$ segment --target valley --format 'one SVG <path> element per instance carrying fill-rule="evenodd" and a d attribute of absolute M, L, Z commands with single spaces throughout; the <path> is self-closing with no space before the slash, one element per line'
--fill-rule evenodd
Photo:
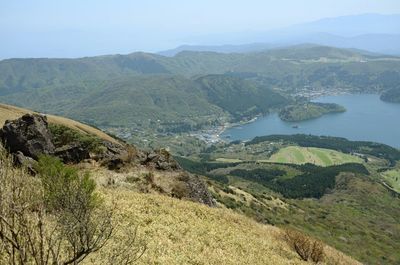
<path fill-rule="evenodd" d="M 398 264 L 400 203 L 398 178 L 400 155 L 398 137 L 400 128 L 395 121 L 399 115 L 400 105 L 383 101 L 400 80 L 400 59 L 396 57 L 314 45 L 301 45 L 252 53 L 182 52 L 170 57 L 147 53 L 139 53 L 70 59 L 12 59 L 0 61 L 0 102 L 32 109 L 38 113 L 49 113 L 50 131 L 58 148 L 64 148 L 65 141 L 79 142 L 84 150 L 90 150 L 91 160 L 74 165 L 79 169 L 91 171 L 104 196 L 118 199 L 123 208 L 118 210 L 118 215 L 129 215 L 144 223 L 143 231 L 155 242 L 142 262 L 185 262 L 192 258 L 204 264 L 203 256 L 191 253 L 201 247 L 210 254 L 208 259 L 216 262 L 233 261 L 221 259 L 214 244 L 221 239 L 219 235 L 209 240 L 198 235 L 206 230 L 222 236 L 225 228 L 235 232 L 223 245 L 227 253 L 234 253 L 238 248 L 247 250 L 234 258 L 245 262 L 246 255 L 268 251 L 266 241 L 259 237 L 242 234 L 252 226 L 262 227 L 248 232 L 268 236 L 275 230 L 295 229 L 314 238 L 364 263 L 373 264 Z M 0 105 L 1 122 L 32 112 L 8 105 Z M 288 254 L 276 256 L 277 264 L 284 264 L 297 257 Z M 218 208 L 215 212 L 186 201 L 207 202 Z M 181 226 L 180 222 L 198 222 L 197 231 Z M 126 145 L 126 149 L 121 150 L 108 144 L 104 145 L 103 140 Z M 158 214 L 174 215 L 180 219 L 160 220 Z M 186 247 L 193 238 L 199 238 L 203 243 Z M 249 239 L 260 246 L 249 253 Z M 183 257 L 172 254 L 174 249 L 184 249 Z M 157 251 L 156 244 L 168 244 L 167 249 Z M 216 219 L 221 219 L 216 230 L 211 229 Z M 262 260 L 252 260 L 251 264 L 264 264 Z M 140 212 L 132 213 L 130 207 L 139 208 Z M 71 119 L 60 118 L 55 113 Z"/>
<path fill-rule="evenodd" d="M 5 103 L 29 108 L 38 111 L 62 115 L 87 123 L 116 134 L 120 137 L 133 142 L 144 136 L 184 133 L 208 129 L 230 123 L 247 120 L 279 110 L 294 103 L 299 98 L 314 98 L 318 95 L 344 93 L 381 93 L 393 87 L 400 79 L 399 69 L 400 61 L 396 56 L 375 55 L 352 50 L 313 45 L 300 45 L 291 47 L 274 49 L 263 52 L 248 53 L 182 52 L 171 58 L 155 54 L 139 53 L 70 59 L 12 59 L 0 61 L 0 100 Z M 147 145 L 143 141 L 136 144 Z"/>
<path fill-rule="evenodd" d="M 0 194 L 0 265 L 313 265 L 400 265 L 400 0 L 250 1 L 163 1 L 159 0 L 137 1 L 62 1 L 41 0 L 37 1 L 0 1 Z"/>

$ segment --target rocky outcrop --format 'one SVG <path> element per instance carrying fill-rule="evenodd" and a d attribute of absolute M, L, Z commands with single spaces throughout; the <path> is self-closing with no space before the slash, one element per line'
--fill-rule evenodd
<path fill-rule="evenodd" d="M 98 155 L 99 156 L 95 159 L 102 161 L 102 166 L 104 166 L 111 170 L 118 170 L 120 169 L 127 164 L 128 164 L 134 161 L 135 155 L 134 153 L 128 151 L 129 146 L 126 145 L 126 146 L 119 144 L 112 143 L 104 140 L 103 144 L 104 148 L 104 152 Z"/>
<path fill-rule="evenodd" d="M 189 174 L 185 172 L 180 178 L 180 180 L 184 182 L 186 184 L 187 190 L 187 196 L 190 200 L 205 204 L 209 206 L 215 206 L 215 203 L 212 196 L 208 190 L 205 184 L 200 178 L 199 176 L 195 175 Z"/>
<path fill-rule="evenodd" d="M 27 114 L 22 117 L 13 121 L 6 121 L 3 127 L 0 131 L 0 137 L 5 147 L 13 154 L 20 152 L 26 157 L 30 157 L 36 160 L 42 154 L 54 155 L 60 158 L 66 163 L 77 163 L 90 158 L 101 162 L 101 164 L 111 169 L 115 170 L 132 163 L 139 162 L 143 165 L 151 167 L 158 170 L 177 170 L 181 167 L 166 150 L 162 149 L 156 151 L 146 152 L 138 150 L 132 146 L 113 143 L 106 141 L 102 142 L 103 151 L 98 154 L 92 154 L 78 142 L 74 142 L 65 144 L 56 148 L 53 142 L 53 137 L 48 127 L 47 117 L 36 114 Z"/>
<path fill-rule="evenodd" d="M 108 169 L 113 170 L 118 170 L 122 168 L 126 163 L 121 156 L 111 156 L 106 159 L 102 160 L 102 161 L 101 165 L 108 168 Z"/>
<path fill-rule="evenodd" d="M 35 114 L 26 114 L 19 119 L 11 121 L 6 121 L 3 127 L 0 131 L 0 138 L 5 148 L 13 154 L 17 154 L 17 152 L 21 152 L 25 156 L 30 157 L 37 160 L 41 154 L 46 154 L 53 155 L 55 151 L 55 147 L 52 141 L 52 136 L 48 129 L 47 117 Z"/>
<path fill-rule="evenodd" d="M 89 159 L 90 157 L 89 151 L 80 144 L 78 143 L 73 143 L 66 145 L 56 149 L 55 152 L 55 156 L 59 157 L 64 163 L 78 163 L 86 159 Z"/>
<path fill-rule="evenodd" d="M 35 166 L 40 155 L 44 154 L 53 155 L 61 159 L 65 163 L 77 164 L 88 159 L 99 162 L 103 166 L 111 170 L 130 170 L 136 167 L 144 167 L 151 171 L 158 171 L 161 177 L 156 184 L 153 178 L 149 178 L 151 181 L 150 186 L 161 192 L 180 199 L 187 199 L 211 206 L 216 205 L 204 182 L 197 176 L 184 171 L 174 159 L 172 155 L 165 149 L 156 150 L 148 152 L 137 149 L 133 145 L 115 143 L 104 141 L 100 142 L 98 148 L 91 150 L 79 136 L 67 141 L 57 141 L 57 139 L 62 137 L 55 132 L 49 130 L 48 123 L 45 116 L 34 114 L 27 114 L 22 117 L 13 121 L 6 121 L 3 127 L 0 131 L 0 137 L 4 146 L 13 155 L 15 164 L 25 167 L 33 174 L 35 174 Z"/>
<path fill-rule="evenodd" d="M 34 175 L 37 173 L 35 169 L 35 167 L 37 163 L 33 158 L 25 156 L 22 152 L 18 151 L 15 155 L 14 153 L 14 163 L 19 166 L 25 167 L 28 171 L 30 173 Z"/>
<path fill-rule="evenodd" d="M 151 166 L 159 170 L 176 170 L 181 169 L 181 168 L 178 163 L 174 160 L 171 154 L 167 151 L 163 149 L 158 150 L 150 152 L 144 154 L 144 155 L 141 162 L 143 165 Z"/>

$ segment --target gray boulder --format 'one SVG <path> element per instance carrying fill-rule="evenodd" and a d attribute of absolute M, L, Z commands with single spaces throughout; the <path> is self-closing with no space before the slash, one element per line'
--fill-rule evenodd
<path fill-rule="evenodd" d="M 201 180 L 199 176 L 190 174 L 185 172 L 183 172 L 179 180 L 184 183 L 185 183 L 186 187 L 187 193 L 186 197 L 191 200 L 197 202 L 205 204 L 211 207 L 212 207 L 216 206 L 215 202 L 205 183 Z M 173 194 L 171 194 L 175 197 L 179 197 L 180 196 L 176 196 L 176 190 L 173 190 Z"/>
<path fill-rule="evenodd" d="M 36 160 L 42 154 L 46 154 L 53 155 L 56 150 L 52 141 L 52 136 L 48 128 L 47 117 L 35 114 L 26 114 L 19 119 L 11 121 L 6 121 L 3 127 L 0 131 L 0 137 L 3 144 L 12 154 L 16 154 L 19 150 L 24 156 L 30 157 Z"/>
<path fill-rule="evenodd" d="M 15 155 L 14 153 L 14 163 L 19 166 L 25 167 L 28 171 L 30 173 L 34 175 L 37 173 L 35 169 L 36 164 L 37 166 L 37 160 L 36 162 L 33 158 L 25 156 L 22 152 L 18 151 Z"/>
<path fill-rule="evenodd" d="M 171 154 L 167 151 L 163 149 L 159 149 L 161 150 L 156 150 L 148 153 L 142 158 L 141 162 L 143 165 L 150 166 L 154 167 L 155 169 L 162 170 L 177 170 L 181 169 L 181 168 L 178 163 L 174 160 Z"/>
<path fill-rule="evenodd" d="M 71 144 L 60 147 L 55 150 L 55 156 L 59 157 L 64 163 L 78 163 L 86 159 L 90 159 L 90 155 L 88 149 L 83 147 L 78 143 L 71 143 Z"/>

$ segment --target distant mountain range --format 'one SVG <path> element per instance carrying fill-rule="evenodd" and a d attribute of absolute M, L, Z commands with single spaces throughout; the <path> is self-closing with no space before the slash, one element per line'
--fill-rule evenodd
<path fill-rule="evenodd" d="M 174 56 L 179 53 L 185 51 L 211 52 L 224 53 L 242 53 L 253 52 L 264 51 L 270 49 L 277 48 L 281 46 L 276 44 L 260 43 L 250 43 L 252 44 L 234 45 L 183 45 L 176 48 L 159 52 L 158 54 L 166 56 Z"/>
<path fill-rule="evenodd" d="M 226 34 L 219 36 L 204 36 L 191 41 L 201 43 L 209 42 L 212 43 L 230 43 L 233 45 L 183 45 L 171 50 L 161 51 L 160 54 L 168 56 L 172 56 L 184 50 L 195 51 L 211 51 L 223 53 L 241 53 L 261 51 L 273 48 L 282 47 L 306 43 L 310 43 L 330 46 L 342 48 L 352 48 L 365 50 L 377 53 L 396 55 L 400 55 L 400 14 L 392 15 L 363 14 L 365 15 L 348 16 L 329 18 L 276 30 L 263 32 L 251 32 L 230 34 Z"/>

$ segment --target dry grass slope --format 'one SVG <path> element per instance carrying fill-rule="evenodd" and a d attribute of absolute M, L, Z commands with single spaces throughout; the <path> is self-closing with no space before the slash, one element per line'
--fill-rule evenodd
<path fill-rule="evenodd" d="M 51 115 L 45 115 L 48 117 L 48 121 L 51 123 L 63 125 L 73 129 L 75 129 L 81 132 L 94 135 L 99 137 L 99 138 L 113 142 L 117 142 L 116 140 L 100 130 L 96 129 L 92 127 L 78 122 L 67 118 Z M 0 126 L 2 126 L 6 120 L 11 120 L 16 119 L 22 116 L 27 113 L 34 113 L 36 112 L 25 109 L 13 106 L 2 104 L 0 104 Z"/>
<path fill-rule="evenodd" d="M 277 265 L 282 264 L 310 264 L 302 261 L 299 257 L 286 243 L 279 228 L 260 224 L 244 216 L 227 209 L 219 208 L 211 208 L 204 205 L 188 201 L 180 200 L 157 194 L 146 194 L 135 192 L 128 188 L 121 187 L 113 188 L 105 188 L 100 186 L 99 191 L 104 195 L 106 203 L 110 205 L 116 205 L 115 214 L 115 221 L 119 226 L 124 227 L 133 223 L 139 225 L 139 237 L 147 242 L 148 249 L 138 263 L 143 264 L 265 264 Z M 119 234 L 118 238 L 114 238 L 101 250 L 85 260 L 83 264 L 107 264 L 106 258 L 119 240 L 132 236 L 131 234 Z M 104 139 L 116 141 L 109 136 L 93 128 L 71 120 L 49 115 L 49 122 L 62 124 L 88 133 L 92 133 Z M 326 258 L 324 264 L 359 264 L 358 262 L 329 247 L 325 247 Z M 15 119 L 30 111 L 6 105 L 0 104 L 0 126 L 6 119 Z M 92 176 L 97 179 L 96 172 L 92 172 Z"/>
<path fill-rule="evenodd" d="M 143 264 L 269 264 L 275 265 L 284 264 L 308 264 L 300 259 L 296 253 L 290 249 L 283 239 L 279 228 L 259 224 L 252 220 L 226 209 L 212 208 L 196 203 L 171 198 L 154 194 L 140 194 L 123 188 L 111 189 L 101 189 L 108 202 L 113 200 L 116 206 L 116 221 L 122 225 L 132 222 L 139 224 L 139 235 L 148 242 L 148 249 L 138 263 Z M 326 247 L 326 264 L 359 264 L 359 263 L 331 248 Z M 98 253 L 84 263 L 89 264 L 100 264 L 102 254 Z"/>

